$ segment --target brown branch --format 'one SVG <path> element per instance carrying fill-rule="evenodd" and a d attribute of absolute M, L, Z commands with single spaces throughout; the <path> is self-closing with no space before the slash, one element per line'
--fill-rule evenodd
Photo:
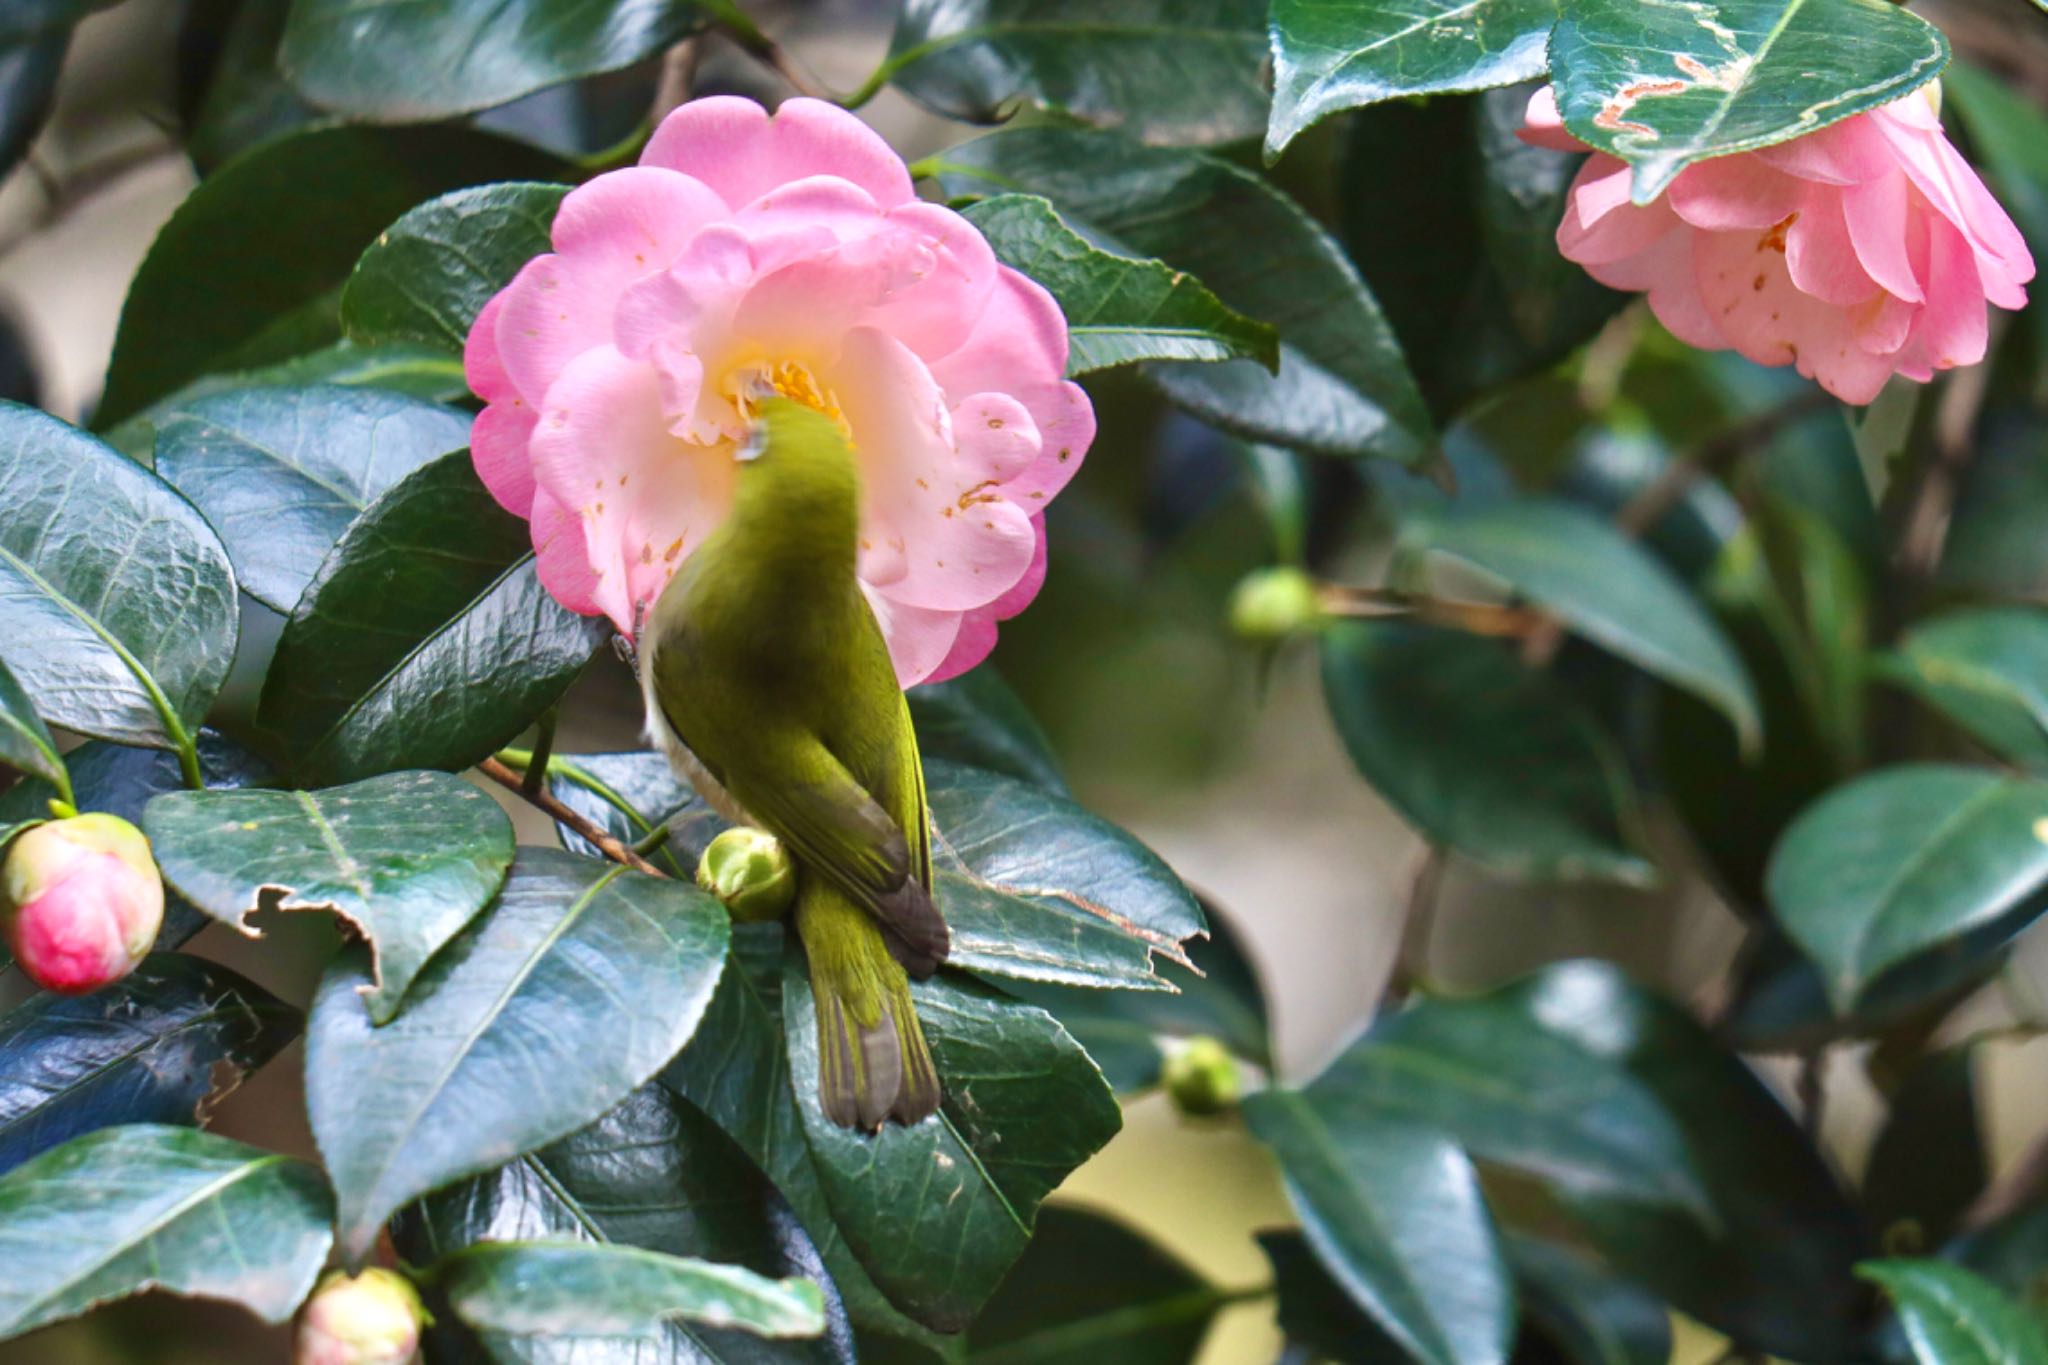
<path fill-rule="evenodd" d="M 485 776 L 518 795 L 598 848 L 611 860 L 638 871 L 657 877 L 668 876 L 626 845 L 562 803 L 544 788 L 531 792 L 527 790 L 524 776 L 496 758 L 487 758 L 477 766 Z"/>
<path fill-rule="evenodd" d="M 1403 617 L 1481 635 L 1524 639 L 1551 623 L 1545 614 L 1529 609 L 1482 603 L 1455 601 L 1392 589 L 1326 584 L 1319 591 L 1319 603 L 1328 615 L 1349 619 L 1379 619 Z"/>

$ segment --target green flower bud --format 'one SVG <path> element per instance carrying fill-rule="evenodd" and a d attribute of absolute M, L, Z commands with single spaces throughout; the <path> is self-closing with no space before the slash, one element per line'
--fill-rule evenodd
<path fill-rule="evenodd" d="M 419 1359 L 419 1339 L 422 1326 L 430 1321 L 411 1282 L 393 1271 L 372 1267 L 353 1277 L 338 1269 L 327 1274 L 302 1312 L 293 1358 L 294 1365 L 411 1365 Z"/>
<path fill-rule="evenodd" d="M 734 919 L 741 922 L 765 922 L 782 918 L 792 905 L 796 888 L 796 869 L 777 838 L 763 830 L 743 826 L 730 829 L 717 836 L 705 850 L 695 876 L 699 887 L 721 899 Z"/>
<path fill-rule="evenodd" d="M 1186 1040 L 1168 1054 L 1164 1062 L 1162 1077 L 1166 1090 L 1181 1113 L 1188 1116 L 1207 1117 L 1223 1113 L 1236 1106 L 1243 1092 L 1243 1078 L 1239 1063 L 1220 1041 L 1210 1036 L 1198 1036 Z"/>
<path fill-rule="evenodd" d="M 1325 615 L 1315 581 L 1306 572 L 1294 567 L 1272 567 L 1252 572 L 1241 579 L 1230 598 L 1229 619 L 1233 631 L 1242 638 L 1256 642 L 1274 642 L 1321 625 Z"/>

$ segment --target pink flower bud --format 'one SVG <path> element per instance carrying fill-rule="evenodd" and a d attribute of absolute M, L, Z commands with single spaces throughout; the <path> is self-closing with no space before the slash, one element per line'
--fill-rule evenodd
<path fill-rule="evenodd" d="M 122 978 L 149 952 L 163 919 L 164 889 L 144 835 L 128 822 L 110 814 L 91 813 L 36 826 L 17 837 L 9 848 L 0 880 L 0 910 L 9 947 L 25 972 L 41 987 L 64 994 L 87 994 Z"/>
<path fill-rule="evenodd" d="M 410 1365 L 418 1359 L 420 1328 L 428 1320 L 415 1289 L 401 1274 L 372 1267 L 354 1278 L 339 1270 L 327 1274 L 302 1312 L 293 1359 L 294 1365 Z"/>

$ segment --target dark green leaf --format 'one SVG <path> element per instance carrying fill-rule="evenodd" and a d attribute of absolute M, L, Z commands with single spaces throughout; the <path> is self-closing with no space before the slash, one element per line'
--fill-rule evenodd
<path fill-rule="evenodd" d="M 1655 873 L 1636 848 L 1634 799 L 1617 748 L 1553 677 L 1526 669 L 1501 644 L 1454 632 L 1396 624 L 1359 624 L 1331 628 L 1322 638 L 1324 691 L 1338 731 L 1360 773 L 1426 837 L 1510 877 L 1650 881 Z"/>
<path fill-rule="evenodd" d="M 1408 535 L 1412 543 L 1469 563 L 1555 613 L 1570 629 L 1660 678 L 1713 704 L 1726 714 L 1748 749 L 1762 742 L 1757 699 L 1741 660 L 1708 614 L 1669 571 L 1610 522 L 1567 504 L 1532 500 L 1498 504 L 1419 523 Z"/>
<path fill-rule="evenodd" d="M 2031 415 L 1985 422 L 1978 436 L 1975 456 L 1962 478 L 1937 574 L 1942 585 L 1997 597 L 2048 601 L 2048 540 L 2035 533 L 2048 513 L 2048 463 L 2039 459 L 2044 440 L 2048 440 L 2048 423 Z"/>
<path fill-rule="evenodd" d="M 96 1131 L 49 1151 L 0 1177 L 0 1256 L 11 1269 L 0 1285 L 0 1337 L 10 1337 L 150 1288 L 239 1303 L 270 1323 L 286 1321 L 312 1286 L 330 1248 L 333 1201 L 317 1170 L 304 1163 L 188 1128 L 135 1125 Z"/>
<path fill-rule="evenodd" d="M 1930 1249 L 1946 1242 L 1968 1208 L 1980 1196 L 1989 1177 L 1985 1137 L 1979 1119 L 1973 1072 L 1973 1049 L 1963 1046 L 1918 1056 L 1889 1094 L 1889 1114 L 1873 1145 L 1862 1183 L 1863 1201 L 1881 1246 Z"/>
<path fill-rule="evenodd" d="M 1203 419 L 1250 438 L 1335 455 L 1383 455 L 1414 466 L 1432 462 L 1430 420 L 1385 318 L 1340 248 L 1298 205 L 1246 169 L 1200 153 L 1145 146 L 1111 134 L 1039 126 L 992 134 L 946 152 L 941 180 L 949 194 L 1019 191 L 1044 195 L 1077 225 L 1195 276 L 1231 308 L 1276 326 L 1282 344 L 1277 376 L 1246 359 L 1220 364 L 1156 364 L 1146 371 L 1174 401 Z"/>
<path fill-rule="evenodd" d="M 964 215 L 986 235 L 999 258 L 1045 287 L 1059 303 L 1068 323 L 1070 350 L 1067 371 L 1070 376 L 1149 359 L 1216 362 L 1248 357 L 1277 372 L 1279 361 L 1279 338 L 1273 328 L 1229 309 L 1198 280 L 1159 261 L 1112 253 L 1088 242 L 1064 223 L 1048 200 L 1032 195 L 1001 195 L 972 205 Z"/>
<path fill-rule="evenodd" d="M 1795 1359 L 1831 1359 L 1846 1350 L 1857 1292 L 1850 1270 L 1864 1249 L 1862 1224 L 1795 1122 L 1738 1058 L 1723 1050 L 1686 1012 L 1629 984 L 1609 963 L 1575 962 L 1551 967 L 1482 997 L 1424 1001 L 1378 1022 L 1316 1082 L 1381 1115 L 1450 1132 L 1479 1161 L 1512 1168 L 1544 1181 L 1581 1223 L 1607 1261 L 1700 1321 L 1748 1346 Z"/>
<path fill-rule="evenodd" d="M 452 1254 L 436 1267 L 437 1280 L 457 1316 L 479 1331 L 516 1336 L 565 1337 L 660 1336 L 663 1320 L 678 1316 L 716 1328 L 738 1328 L 767 1336 L 812 1336 L 825 1329 L 821 1292 L 815 1284 L 803 1279 L 769 1280 L 745 1269 L 630 1247 L 565 1240 L 479 1243 Z"/>
<path fill-rule="evenodd" d="M 1917 623 L 1900 641 L 1896 657 L 1887 662 L 1886 676 L 1906 686 L 2001 755 L 2037 770 L 2048 767 L 2048 615 L 2020 608 L 1961 609 Z"/>
<path fill-rule="evenodd" d="M 314 349 L 340 336 L 333 297 L 363 250 L 394 218 L 423 199 L 460 186 L 504 179 L 545 178 L 556 163 L 530 148 L 457 127 L 414 128 L 399 132 L 353 127 L 304 129 L 265 143 L 224 165 L 195 189 L 158 235 L 127 296 L 99 415 L 102 424 L 119 421 L 202 375 L 224 369 L 250 369 Z M 336 52 L 361 52 L 356 44 L 341 44 Z"/>
<path fill-rule="evenodd" d="M 463 768 L 496 751 L 559 697 L 594 651 L 605 627 L 561 608 L 537 581 L 527 523 L 500 508 L 477 479 L 466 451 L 428 463 L 388 490 L 348 530 L 316 574 L 283 631 L 264 689 L 259 717 L 291 753 L 294 773 L 309 786 L 345 781 L 403 767 Z"/>
<path fill-rule="evenodd" d="M 401 1254 L 423 1265 L 473 1243 L 571 1238 L 644 1247 L 652 1250 L 739 1265 L 774 1278 L 800 1274 L 823 1278 L 816 1248 L 750 1161 L 701 1111 L 656 1085 L 648 1085 L 590 1127 L 492 1172 L 430 1195 L 402 1219 L 396 1235 Z M 842 1312 L 827 1291 L 828 1340 L 775 1343 L 675 1322 L 664 1329 L 661 1353 L 649 1360 L 644 1342 L 619 1343 L 617 1360 L 635 1365 L 696 1365 L 700 1362 L 809 1362 L 851 1365 Z M 530 1339 L 491 1342 L 493 1358 L 521 1364 L 557 1361 L 566 1350 L 579 1365 L 601 1365 L 588 1341 L 554 1350 Z"/>
<path fill-rule="evenodd" d="M 212 1101 L 298 1036 L 301 1014 L 226 968 L 177 953 L 151 955 L 119 983 L 87 996 L 34 995 L 0 1019 L 0 1172 L 85 1132 L 124 1122 L 197 1124 Z"/>
<path fill-rule="evenodd" d="M 1858 1273 L 1881 1286 L 1892 1297 L 1919 1365 L 2039 1365 L 2048 1359 L 2048 1335 L 2038 1318 L 1976 1274 L 1950 1263 L 1927 1260 L 1889 1260 L 1864 1263 Z"/>
<path fill-rule="evenodd" d="M 1648 204 L 1687 166 L 1697 161 L 1780 143 L 1898 98 L 1936 76 L 1948 59 L 1948 44 L 1937 29 L 1904 8 L 1877 0 L 1724 0 L 1710 10 L 1632 0 L 1576 0 L 1562 9 L 1548 49 L 1561 114 L 1568 129 L 1583 141 L 1633 164 L 1635 202 Z"/>
<path fill-rule="evenodd" d="M 578 0 L 567 5 L 540 0 L 429 0 L 398 6 L 354 0 L 294 0 L 278 60 L 300 93 L 317 106 L 360 118 L 390 122 L 427 121 L 500 105 L 539 89 L 626 66 L 666 50 L 700 23 L 699 7 L 690 0 L 655 0 L 651 3 L 619 4 L 612 0 Z"/>
<path fill-rule="evenodd" d="M 390 486 L 435 457 L 467 447 L 471 419 L 453 409 L 369 388 L 320 385 L 309 387 L 269 386 L 222 393 L 154 411 L 156 471 L 193 501 L 220 534 L 234 563 L 240 588 L 280 613 L 290 614 L 320 564 L 352 521 Z"/>
<path fill-rule="evenodd" d="M 1029 1362 L 1033 1365 L 1184 1365 L 1194 1359 L 1225 1296 L 1175 1256 L 1113 1219 L 1073 1208 L 1049 1206 L 1041 1210 L 1031 1245 L 968 1331 L 968 1359 L 976 1365 Z"/>
<path fill-rule="evenodd" d="M 1557 12 L 1554 0 L 1275 0 L 1270 14 L 1276 90 L 1265 150 L 1274 159 L 1304 129 L 1333 113 L 1390 99 L 1483 89 L 1539 77 L 1546 68 L 1545 44 Z"/>
<path fill-rule="evenodd" d="M 1782 839 L 1769 868 L 1767 890 L 1777 921 L 1820 968 L 1837 1008 L 1851 1008 L 1890 970 L 1937 951 L 1973 959 L 1996 948 L 2048 907 L 2037 893 L 2048 878 L 2048 783 L 1986 770 L 1935 765 L 1909 765 L 1878 772 L 1836 789 L 1802 814 Z"/>
<path fill-rule="evenodd" d="M 1297 1229 L 1258 1232 L 1257 1241 L 1272 1265 L 1277 1296 L 1277 1323 L 1292 1348 L 1309 1353 L 1307 1359 L 1345 1365 L 1398 1365 L 1413 1358 L 1382 1331 L 1334 1278 Z M 1291 1363 L 1297 1358 L 1290 1354 L 1282 1359 Z"/>
<path fill-rule="evenodd" d="M 818 1039 L 810 983 L 801 953 L 792 944 L 785 961 L 782 1000 L 792 1086 L 821 1187 L 841 1231 L 877 1285 L 911 1316 L 941 1331 L 965 1328 L 1027 1246 L 1039 1203 L 1071 1170 L 1098 1150 L 1121 1127 L 1121 1114 L 1098 1069 L 1049 1014 L 946 976 L 916 985 L 912 992 L 945 1091 L 942 1111 L 910 1128 L 888 1125 L 875 1137 L 840 1128 L 825 1117 L 818 1100 Z"/>
<path fill-rule="evenodd" d="M 420 969 L 496 895 L 514 859 L 513 827 L 502 809 L 480 789 L 453 775 L 408 771 L 322 791 L 176 792 L 159 797 L 149 806 L 144 825 L 167 883 L 211 916 L 253 936 L 245 917 L 255 909 L 328 909 L 341 916 L 371 944 L 375 962 L 367 1006 L 374 1023 L 388 1023 Z"/>
<path fill-rule="evenodd" d="M 1672 1356 L 1673 1336 L 1670 1314 L 1660 1300 L 1565 1248 L 1512 1235 L 1504 1240 L 1504 1249 L 1516 1277 L 1527 1319 L 1574 1365 L 1666 1365 Z"/>
<path fill-rule="evenodd" d="M 298 96 L 277 67 L 277 51 L 292 0 L 244 0 L 232 10 L 207 86 L 191 122 L 186 148 L 203 177 L 231 158 L 271 138 L 323 119 Z"/>
<path fill-rule="evenodd" d="M 1066 112 L 1092 124 L 1116 127 L 1146 142 L 1196 144 L 1227 142 L 1248 136 L 1264 126 L 1268 102 L 1264 78 L 1265 12 L 1260 0 L 908 0 L 901 13 L 888 59 L 870 85 L 886 79 L 941 114 L 970 121 L 993 122 L 1018 99 Z"/>
<path fill-rule="evenodd" d="M 352 340 L 368 343 L 411 342 L 460 353 L 476 315 L 529 259 L 550 249 L 550 225 L 569 187 L 557 184 L 519 183 L 480 186 L 448 194 L 407 211 L 365 251 L 344 288 L 340 304 L 342 328 Z"/>
<path fill-rule="evenodd" d="M 1334 1070 L 1300 1091 L 1273 1089 L 1247 1097 L 1243 1109 L 1253 1134 L 1274 1151 L 1311 1248 L 1344 1289 L 1411 1357 L 1428 1365 L 1493 1365 L 1506 1360 L 1516 1316 L 1514 1295 L 1472 1164 L 1445 1135 L 1425 1127 L 1386 1118 L 1349 1089 L 1347 1076 Z"/>
<path fill-rule="evenodd" d="M 358 996 L 370 980 L 366 952 L 348 950 L 326 974 L 315 1002 L 307 1052 L 308 1110 L 340 1202 L 341 1249 L 353 1261 L 367 1252 L 386 1216 L 423 1193 L 551 1142 L 595 1120 L 659 1070 L 689 1038 L 711 996 L 725 957 L 730 920 L 718 903 L 689 886 L 558 852 L 524 849 L 494 907 L 433 959 L 417 980 L 405 1012 L 377 1028 Z"/>
<path fill-rule="evenodd" d="M 233 571 L 214 531 L 175 490 L 91 436 L 37 410 L 0 403 L 0 559 L 0 629 L 7 665 L 50 723 L 129 744 L 186 749 L 226 676 L 236 648 L 238 617 Z"/>
<path fill-rule="evenodd" d="M 54 740 L 25 690 L 4 663 L 0 663 L 0 760 L 26 776 L 37 777 L 51 784 L 61 798 L 70 792 L 70 780 L 62 758 L 57 751 Z"/>
<path fill-rule="evenodd" d="M 1061 797 L 1069 794 L 1061 766 L 1045 734 L 1019 697 L 993 668 L 986 665 L 942 683 L 920 685 L 907 694 L 921 754 L 1031 782 Z"/>

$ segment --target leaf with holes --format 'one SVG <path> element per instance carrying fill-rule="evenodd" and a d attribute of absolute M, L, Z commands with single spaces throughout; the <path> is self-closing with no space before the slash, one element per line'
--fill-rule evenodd
<path fill-rule="evenodd" d="M 85 1312 L 98 1304 L 156 1288 L 188 1296 L 223 1299 L 240 1304 L 270 1323 L 286 1322 L 310 1289 L 331 1247 L 332 1197 L 315 1167 L 215 1135 L 185 1128 L 135 1125 L 95 1131 L 42 1154 L 0 1178 L 0 1260 L 11 1268 L 0 1284 L 0 1339 Z"/>
<path fill-rule="evenodd" d="M 300 1012 L 223 967 L 181 954 L 157 952 L 119 982 L 87 996 L 37 993 L 0 1019 L 0 1171 L 9 1170 L 39 1153 L 86 1132 L 124 1123 L 146 1122 L 197 1125 L 215 1100 L 299 1035 Z"/>
<path fill-rule="evenodd" d="M 1032 195 L 1002 195 L 971 205 L 964 214 L 987 236 L 999 259 L 1044 286 L 1058 302 L 1068 322 L 1070 376 L 1146 360 L 1219 361 L 1248 357 L 1275 371 L 1279 364 L 1278 336 L 1273 328 L 1229 309 L 1197 280 L 1158 261 L 1127 256 L 1093 245 L 1065 224 L 1048 201 Z"/>
<path fill-rule="evenodd" d="M 514 859 L 514 833 L 508 816 L 486 793 L 458 777 L 432 772 L 405 772 L 320 791 L 177 792 L 157 797 L 148 808 L 143 824 L 167 883 L 208 914 L 253 937 L 245 917 L 255 909 L 330 909 L 370 941 L 374 956 L 367 1006 L 374 1023 L 388 1023 L 421 968 L 497 894 Z"/>
<path fill-rule="evenodd" d="M 402 768 L 462 769 L 493 753 L 559 697 L 593 653 L 605 630 L 600 620 L 578 617 L 551 599 L 537 578 L 527 523 L 498 506 L 478 480 L 466 451 L 426 464 L 389 489 L 354 522 L 321 566 L 283 630 L 263 691 L 258 717 L 290 756 L 295 776 L 308 786 L 348 781 Z"/>
<path fill-rule="evenodd" d="M 375 1026 L 360 996 L 372 980 L 366 952 L 347 949 L 325 975 L 314 1004 L 307 1050 L 308 1111 L 337 1193 L 342 1251 L 353 1263 L 369 1251 L 385 1218 L 414 1197 L 566 1136 L 609 1110 L 668 1062 L 692 1035 L 724 964 L 731 925 L 722 906 L 693 887 L 559 852 L 523 849 L 494 905 L 433 959 L 416 980 L 406 1009 L 387 1025 Z"/>
<path fill-rule="evenodd" d="M 1267 156 L 1275 159 L 1303 130 L 1334 113 L 1392 99 L 1479 90 L 1539 77 L 1546 68 L 1546 43 L 1557 13 L 1555 0 L 1275 0 L 1270 16 L 1276 92 L 1266 139 Z"/>
<path fill-rule="evenodd" d="M 1575 0 L 1562 8 L 1549 47 L 1552 76 L 1565 126 L 1578 138 L 1634 165 L 1632 194 L 1638 204 L 1649 204 L 1688 164 L 1783 142 L 1898 98 L 1935 77 L 1949 58 L 1948 42 L 1929 22 L 1888 0 L 1723 0 L 1711 6 L 1620 0 Z"/>
<path fill-rule="evenodd" d="M 471 418 L 453 409 L 376 389 L 321 385 L 309 387 L 268 386 L 216 394 L 152 411 L 157 472 L 194 502 L 221 536 L 235 565 L 239 587 L 280 613 L 290 614 L 319 566 L 352 521 L 392 484 L 436 457 L 467 447 Z"/>
<path fill-rule="evenodd" d="M 1837 788 L 1807 809 L 1786 832 L 1771 858 L 1766 888 L 1775 919 L 1820 969 L 1837 1009 L 1850 1010 L 1892 971 L 1937 951 L 1959 959 L 1982 958 L 2048 909 L 2048 783 L 1985 769 L 1926 764 L 1884 769 Z"/>
<path fill-rule="evenodd" d="M 164 482 L 91 436 L 34 409 L 0 403 L 0 563 L 0 632 L 9 669 L 53 725 L 123 743 L 187 751 L 234 658 L 239 624 L 234 575 L 218 537 L 194 508 Z"/>

